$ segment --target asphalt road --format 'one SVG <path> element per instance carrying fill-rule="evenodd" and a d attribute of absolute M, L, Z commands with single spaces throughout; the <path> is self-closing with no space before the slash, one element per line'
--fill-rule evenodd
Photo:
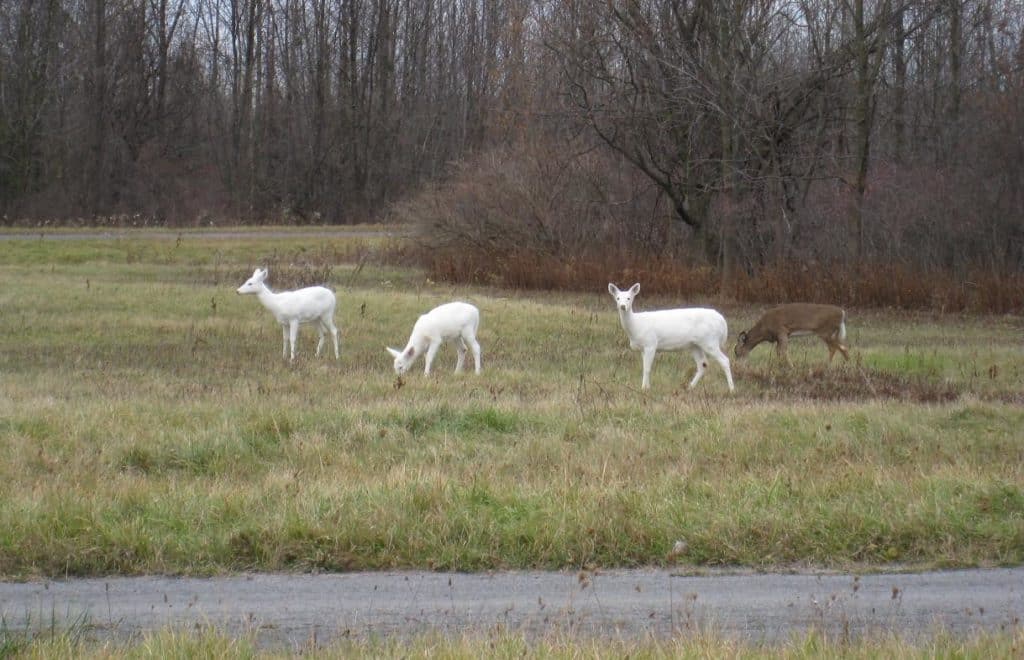
<path fill-rule="evenodd" d="M 1019 627 L 1024 613 L 1024 568 L 856 576 L 847 574 L 724 574 L 709 576 L 679 576 L 665 570 L 616 570 L 593 573 L 541 572 L 501 572 L 482 574 L 399 572 L 304 575 L 258 574 L 219 578 L 120 577 L 0 583 L 0 616 L 9 630 L 85 623 L 96 637 L 126 636 L 167 627 L 213 627 L 232 635 L 253 634 L 261 646 L 296 649 L 329 642 L 339 637 L 408 636 L 431 631 L 452 635 L 501 629 L 535 635 L 552 633 L 634 638 L 662 637 L 704 631 L 753 642 L 782 641 L 815 627 L 829 635 L 855 637 L 890 631 L 911 638 L 943 629 L 957 635 Z"/>

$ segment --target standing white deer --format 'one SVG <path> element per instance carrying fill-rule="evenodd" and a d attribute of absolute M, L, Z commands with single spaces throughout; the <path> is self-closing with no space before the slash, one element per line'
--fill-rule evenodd
<path fill-rule="evenodd" d="M 481 349 L 476 337 L 480 319 L 479 308 L 464 302 L 452 302 L 443 304 L 420 316 L 415 323 L 409 340 L 404 350 L 400 351 L 387 346 L 387 350 L 394 358 L 394 370 L 399 375 L 406 373 L 419 356 L 425 353 L 425 374 L 429 376 L 432 363 L 441 344 L 448 339 L 455 343 L 458 355 L 455 371 L 460 372 L 463 368 L 467 345 L 472 350 L 475 362 L 475 374 L 481 373 Z"/>
<path fill-rule="evenodd" d="M 642 389 L 650 389 L 650 374 L 655 355 L 658 350 L 689 350 L 696 363 L 697 372 L 688 387 L 693 388 L 706 371 L 708 356 L 717 361 L 725 373 L 730 392 L 735 391 L 729 360 L 721 349 L 728 336 L 727 322 L 717 310 L 705 308 L 672 309 L 635 313 L 632 308 L 634 299 L 640 289 L 639 282 L 626 291 L 621 291 L 610 282 L 607 289 L 615 300 L 621 324 L 629 338 L 631 348 L 641 350 L 643 363 Z"/>
<path fill-rule="evenodd" d="M 849 359 L 847 346 L 842 343 L 846 339 L 845 312 L 842 308 L 832 305 L 804 303 L 789 303 L 767 310 L 751 329 L 740 333 L 735 349 L 736 358 L 743 358 L 755 347 L 763 342 L 774 342 L 779 356 L 787 365 L 791 364 L 787 354 L 788 341 L 790 337 L 815 334 L 828 346 L 830 365 L 836 352 L 840 352 L 845 360 Z"/>
<path fill-rule="evenodd" d="M 315 354 L 319 356 L 325 341 L 325 333 L 331 332 L 336 360 L 340 357 L 338 334 L 333 318 L 337 299 L 332 291 L 322 286 L 316 286 L 277 293 L 272 292 L 265 283 L 268 270 L 257 268 L 249 279 L 235 291 L 239 294 L 255 294 L 263 305 L 271 312 L 282 327 L 283 339 L 283 357 L 288 358 L 290 344 L 290 360 L 294 361 L 296 353 L 296 342 L 300 324 L 316 323 L 320 335 Z"/>

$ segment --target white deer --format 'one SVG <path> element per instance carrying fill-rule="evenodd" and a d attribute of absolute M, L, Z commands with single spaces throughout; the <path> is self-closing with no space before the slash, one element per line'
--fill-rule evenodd
<path fill-rule="evenodd" d="M 415 323 L 409 340 L 404 350 L 400 351 L 387 346 L 387 350 L 394 358 L 394 370 L 399 375 L 406 373 L 420 355 L 425 354 L 425 374 L 429 376 L 432 363 L 441 344 L 448 339 L 455 343 L 458 354 L 455 371 L 460 372 L 463 368 L 467 345 L 472 350 L 475 362 L 475 373 L 481 373 L 481 349 L 476 337 L 480 319 L 479 308 L 464 302 L 452 302 L 443 304 L 420 316 Z"/>
<path fill-rule="evenodd" d="M 325 334 L 329 331 L 332 336 L 336 360 L 340 357 L 338 334 L 333 318 L 337 299 L 332 291 L 322 286 L 316 286 L 277 293 L 272 292 L 265 283 L 268 270 L 257 268 L 249 279 L 235 291 L 239 294 L 255 294 L 263 305 L 271 312 L 282 327 L 283 339 L 283 356 L 288 359 L 290 346 L 290 360 L 294 361 L 296 353 L 296 341 L 300 324 L 316 323 L 320 335 L 315 354 L 319 356 L 325 341 Z"/>
<path fill-rule="evenodd" d="M 620 291 L 614 284 L 609 283 L 608 290 L 615 300 L 621 324 L 629 338 L 631 348 L 641 350 L 643 364 L 642 389 L 650 389 L 650 374 L 655 355 L 658 350 L 689 350 L 696 363 L 697 372 L 688 387 L 693 388 L 704 374 L 709 356 L 717 361 L 725 373 L 730 392 L 735 391 L 729 360 L 721 349 L 728 336 L 727 323 L 723 316 L 714 309 L 698 308 L 672 309 L 634 313 L 632 307 L 634 299 L 640 289 L 639 282 L 626 291 Z"/>
<path fill-rule="evenodd" d="M 804 303 L 790 303 L 767 310 L 750 330 L 740 333 L 735 349 L 736 358 L 743 358 L 755 347 L 763 342 L 774 342 L 779 356 L 787 365 L 791 364 L 787 354 L 788 341 L 790 337 L 815 334 L 824 342 L 829 350 L 829 363 L 831 363 L 836 352 L 840 352 L 845 360 L 849 359 L 847 347 L 842 343 L 846 339 L 845 312 L 842 308 L 832 305 Z"/>

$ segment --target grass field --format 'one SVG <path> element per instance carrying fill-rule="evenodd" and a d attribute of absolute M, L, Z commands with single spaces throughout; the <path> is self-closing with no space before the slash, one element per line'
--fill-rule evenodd
<path fill-rule="evenodd" d="M 426 658 L 446 660 L 472 660 L 483 657 L 517 659 L 524 657 L 554 659 L 639 657 L 653 660 L 687 658 L 735 658 L 800 660 L 823 657 L 850 660 L 953 658 L 1018 658 L 1024 643 L 1024 632 L 1018 631 L 980 635 L 963 640 L 940 632 L 926 640 L 914 643 L 892 636 L 872 640 L 844 641 L 831 640 L 815 633 L 795 637 L 785 644 L 765 646 L 742 643 L 707 634 L 694 634 L 667 641 L 650 641 L 583 640 L 571 637 L 531 640 L 519 635 L 500 632 L 485 636 L 455 638 L 428 635 L 412 640 L 339 641 L 325 647 L 315 646 L 286 652 L 260 649 L 249 640 L 235 638 L 212 631 L 189 633 L 171 630 L 159 631 L 131 642 L 89 642 L 77 631 L 42 635 L 34 639 L 10 637 L 6 646 L 0 638 L 0 655 L 30 658 L 77 658 L 100 659 L 135 658 L 288 658 L 299 656 L 311 658 Z"/>
<path fill-rule="evenodd" d="M 458 288 L 428 281 L 414 269 L 378 261 L 375 242 L 356 238 L 260 237 L 152 239 L 140 238 L 99 241 L 17 240 L 0 244 L 0 577 L 162 573 L 205 575 L 244 570 L 344 570 L 404 567 L 455 570 L 676 564 L 686 572 L 723 564 L 775 569 L 806 565 L 846 568 L 1006 565 L 1024 562 L 1024 321 L 1017 317 L 968 317 L 849 309 L 850 363 L 824 368 L 826 349 L 818 340 L 794 340 L 788 370 L 763 346 L 733 368 L 738 390 L 731 397 L 715 364 L 695 391 L 684 389 L 694 369 L 688 354 L 664 353 L 655 361 L 650 392 L 640 392 L 640 355 L 630 351 L 603 281 L 589 295 Z M 269 265 L 271 288 L 282 288 L 321 273 L 338 292 L 342 360 L 312 357 L 317 334 L 305 327 L 294 366 L 282 360 L 280 329 L 255 298 L 233 293 L 257 265 Z M 417 314 L 454 297 L 475 302 L 482 312 L 483 375 L 453 374 L 454 349 L 443 348 L 430 378 L 417 369 L 397 382 L 384 344 L 403 347 Z M 684 303 L 715 304 L 728 318 L 732 338 L 751 323 L 760 309 L 703 301 L 648 300 L 641 291 L 637 310 Z M 667 557 L 676 540 L 687 541 L 683 554 Z"/>

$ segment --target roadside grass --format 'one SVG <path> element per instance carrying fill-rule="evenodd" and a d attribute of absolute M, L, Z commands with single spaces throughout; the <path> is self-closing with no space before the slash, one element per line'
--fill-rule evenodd
<path fill-rule="evenodd" d="M 465 570 L 678 564 L 684 572 L 728 564 L 768 570 L 807 565 L 870 570 L 872 566 L 952 567 L 1019 564 L 1024 560 L 1024 350 L 1021 318 L 848 311 L 850 361 L 826 367 L 827 350 L 817 339 L 794 340 L 788 369 L 764 346 L 733 366 L 738 391 L 730 397 L 718 365 L 710 365 L 698 389 L 686 390 L 694 366 L 688 354 L 661 353 L 654 363 L 652 391 L 640 392 L 640 354 L 630 351 L 607 293 L 547 295 L 431 282 L 417 271 L 381 261 L 378 246 L 357 238 L 190 238 L 177 245 L 167 239 L 10 242 L 0 256 L 0 515 L 0 575 L 7 577 L 162 573 L 204 575 L 241 571 L 419 568 Z M 254 297 L 233 293 L 255 266 L 269 263 L 271 288 L 281 288 L 274 273 L 285 270 L 297 285 L 320 275 L 338 290 L 342 359 L 314 358 L 315 330 L 303 328 L 295 365 L 281 359 L 281 330 Z M 397 380 L 384 345 L 403 347 L 417 315 L 454 297 L 470 300 L 482 309 L 483 375 L 453 374 L 454 349 L 442 348 L 431 378 L 415 371 Z M 757 317 L 761 307 L 725 306 L 732 340 Z M 682 302 L 641 296 L 637 306 L 650 309 Z M 677 539 L 687 541 L 684 553 L 668 558 Z"/>
<path fill-rule="evenodd" d="M 308 646 L 288 651 L 260 648 L 253 639 L 228 635 L 216 630 L 185 631 L 166 629 L 143 635 L 140 639 L 97 641 L 75 634 L 56 634 L 27 637 L 9 636 L 0 629 L 0 650 L 8 657 L 33 658 L 67 657 L 104 659 L 125 658 L 286 658 L 300 655 L 310 658 L 392 657 L 445 659 L 502 658 L 712 658 L 780 658 L 791 660 L 826 657 L 848 660 L 887 658 L 902 660 L 942 657 L 971 658 L 1017 658 L 1024 643 L 1024 632 L 1019 628 L 1013 631 L 956 636 L 940 630 L 913 640 L 888 633 L 874 638 L 834 639 L 813 631 L 781 643 L 759 644 L 721 637 L 712 632 L 691 632 L 663 640 L 623 640 L 560 634 L 537 638 L 501 630 L 479 635 L 444 636 L 436 633 L 400 639 L 341 640 L 318 646 L 313 639 Z"/>

